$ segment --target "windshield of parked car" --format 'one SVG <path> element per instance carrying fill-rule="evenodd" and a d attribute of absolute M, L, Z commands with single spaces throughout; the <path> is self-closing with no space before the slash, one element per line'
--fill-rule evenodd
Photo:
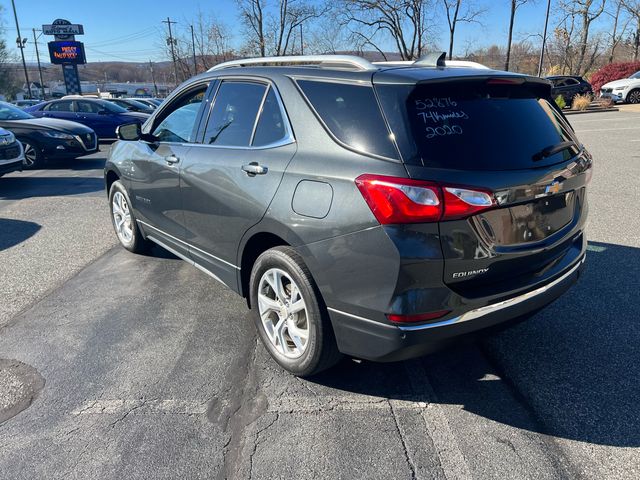
<path fill-rule="evenodd" d="M 639 71 L 635 73 L 628 78 L 636 79 L 640 79 L 640 71 Z"/>
<path fill-rule="evenodd" d="M 101 100 L 96 100 L 96 102 L 99 102 L 100 106 L 104 108 L 106 110 L 113 113 L 126 113 L 127 109 L 121 107 L 113 103 L 107 101 Z"/>
<path fill-rule="evenodd" d="M 35 118 L 19 108 L 4 102 L 0 102 L 0 120 L 21 120 Z"/>

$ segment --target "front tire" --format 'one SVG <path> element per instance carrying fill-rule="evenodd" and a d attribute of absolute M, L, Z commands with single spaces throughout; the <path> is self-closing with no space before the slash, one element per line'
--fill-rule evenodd
<path fill-rule="evenodd" d="M 131 252 L 141 254 L 147 252 L 150 246 L 150 242 L 144 239 L 136 222 L 128 195 L 124 186 L 120 181 L 114 181 L 109 192 L 109 201 L 112 223 L 116 234 L 122 246 Z"/>
<path fill-rule="evenodd" d="M 640 104 L 640 89 L 633 89 L 628 95 L 627 99 L 628 103 L 633 104 Z"/>
<path fill-rule="evenodd" d="M 259 256 L 253 267 L 250 280 L 250 294 L 256 328 L 263 343 L 276 362 L 289 372 L 301 377 L 313 375 L 336 364 L 342 358 L 337 347 L 332 327 L 319 292 L 309 271 L 301 257 L 291 247 L 276 247 L 265 252 Z"/>
<path fill-rule="evenodd" d="M 24 151 L 24 156 L 23 167 L 26 169 L 33 169 L 41 167 L 44 161 L 43 154 L 41 150 L 38 145 L 30 141 L 21 141 Z"/>

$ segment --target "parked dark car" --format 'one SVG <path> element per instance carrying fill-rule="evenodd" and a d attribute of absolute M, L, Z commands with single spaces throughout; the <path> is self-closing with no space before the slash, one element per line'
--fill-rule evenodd
<path fill-rule="evenodd" d="M 13 133 L 2 128 L 0 128 L 0 177 L 7 173 L 22 170 L 24 157 L 22 147 L 15 137 Z"/>
<path fill-rule="evenodd" d="M 93 153 L 98 149 L 96 134 L 92 129 L 80 123 L 50 118 L 37 118 L 13 105 L 0 101 L 0 126 L 14 133 L 17 138 L 22 144 L 24 148 L 24 163 L 26 168 L 34 168 L 42 165 L 45 161 L 54 160 L 72 159 Z"/>
<path fill-rule="evenodd" d="M 551 94 L 554 99 L 558 96 L 562 96 L 567 106 L 571 106 L 576 95 L 585 94 L 593 94 L 592 85 L 580 76 L 551 76 L 546 79 L 551 81 L 553 86 L 552 89 Z"/>
<path fill-rule="evenodd" d="M 120 125 L 134 123 L 143 123 L 150 115 L 136 112 L 130 112 L 123 108 L 101 99 L 83 98 L 66 98 L 46 102 L 26 109 L 26 111 L 37 117 L 43 117 L 74 121 L 84 124 L 94 130 L 100 140 L 116 139 L 116 128 Z"/>
<path fill-rule="evenodd" d="M 296 375 L 309 375 L 335 364 L 342 355 L 379 361 L 393 361 L 423 355 L 458 335 L 529 316 L 560 296 L 578 279 L 586 256 L 587 189 L 593 160 L 553 101 L 549 82 L 536 77 L 446 63 L 443 55 L 430 55 L 409 65 L 373 64 L 361 58 L 345 56 L 285 57 L 239 60 L 221 64 L 179 86 L 144 125 L 123 126 L 106 162 L 105 177 L 114 228 L 121 244 L 132 252 L 143 252 L 151 242 L 159 244 L 248 299 L 261 340 L 277 363 Z"/>
<path fill-rule="evenodd" d="M 139 112 L 149 114 L 153 113 L 155 109 L 141 102 L 132 99 L 110 98 L 105 100 L 121 107 L 129 111 L 134 112 Z"/>
<path fill-rule="evenodd" d="M 142 103 L 147 106 L 152 110 L 156 110 L 157 108 L 161 103 L 159 100 L 151 98 L 132 98 L 128 100 L 133 100 L 137 102 Z"/>

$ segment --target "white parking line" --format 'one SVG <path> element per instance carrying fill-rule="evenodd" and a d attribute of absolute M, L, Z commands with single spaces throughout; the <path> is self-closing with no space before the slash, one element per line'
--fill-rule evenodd
<path fill-rule="evenodd" d="M 640 119 L 640 115 L 625 115 L 611 118 L 588 119 L 570 119 L 571 122 L 578 123 L 598 122 L 613 121 L 621 121 L 631 119 Z"/>
<path fill-rule="evenodd" d="M 597 132 L 611 131 L 632 130 L 640 130 L 640 126 L 638 127 L 630 127 L 618 128 L 600 129 L 576 130 L 575 129 L 576 133 Z"/>

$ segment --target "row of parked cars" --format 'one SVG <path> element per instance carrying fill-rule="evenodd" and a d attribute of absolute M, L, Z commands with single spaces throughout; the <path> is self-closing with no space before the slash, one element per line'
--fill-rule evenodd
<path fill-rule="evenodd" d="M 13 171 L 40 166 L 47 160 L 72 159 L 93 153 L 98 150 L 98 141 L 107 141 L 116 139 L 116 127 L 125 124 L 142 124 L 162 101 L 154 99 L 102 99 L 77 96 L 69 96 L 61 99 L 36 103 L 23 108 L 4 102 L 0 102 L 0 175 Z"/>
<path fill-rule="evenodd" d="M 640 70 L 627 78 L 617 80 L 604 84 L 600 90 L 600 98 L 608 98 L 615 102 L 635 104 L 640 104 Z M 566 76 L 551 76 L 546 78 L 553 84 L 552 93 L 552 97 L 555 98 L 562 96 L 567 106 L 571 106 L 574 98 L 578 95 L 591 94 L 593 93 L 592 85 L 581 76 Z"/>

